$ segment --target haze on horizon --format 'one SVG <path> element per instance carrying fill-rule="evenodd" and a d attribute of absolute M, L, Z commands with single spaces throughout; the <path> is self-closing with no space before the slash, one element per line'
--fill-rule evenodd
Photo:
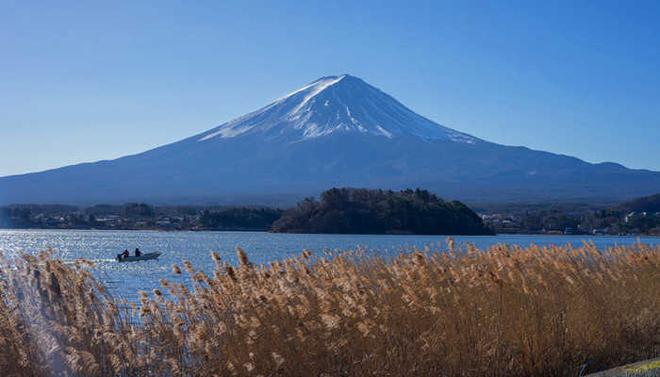
<path fill-rule="evenodd" d="M 196 134 L 251 111 L 319 77 L 344 73 L 359 76 L 394 96 L 416 112 L 443 125 L 490 141 L 576 156 L 590 162 L 613 161 L 632 168 L 660 169 L 657 149 L 660 138 L 660 59 L 659 26 L 660 5 L 656 2 L 573 2 L 498 4 L 482 2 L 418 2 L 415 7 L 375 2 L 301 5 L 292 1 L 280 2 L 277 8 L 255 5 L 247 7 L 240 2 L 208 3 L 193 7 L 182 1 L 150 3 L 81 4 L 70 2 L 47 4 L 3 3 L 0 19 L 0 145 L 3 154 L 0 176 L 29 172 L 132 154 Z"/>

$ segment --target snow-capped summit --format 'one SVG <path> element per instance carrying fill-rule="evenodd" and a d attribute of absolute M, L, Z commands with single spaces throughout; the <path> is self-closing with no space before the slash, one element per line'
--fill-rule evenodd
<path fill-rule="evenodd" d="M 291 142 L 342 133 L 356 133 L 392 138 L 410 136 L 426 140 L 446 140 L 465 143 L 474 143 L 480 140 L 469 135 L 444 127 L 415 113 L 387 94 L 356 77 L 346 74 L 336 76 L 329 76 L 318 79 L 256 111 L 223 124 L 201 135 L 198 141 L 207 141 L 217 138 L 231 138 L 257 134 L 268 139 L 283 139 Z"/>

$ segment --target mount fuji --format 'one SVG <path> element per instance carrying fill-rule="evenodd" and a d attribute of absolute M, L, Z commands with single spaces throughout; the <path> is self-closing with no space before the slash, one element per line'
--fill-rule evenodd
<path fill-rule="evenodd" d="M 289 203 L 334 186 L 386 188 L 424 187 L 444 196 L 473 202 L 575 200 L 616 200 L 660 192 L 660 173 L 646 170 L 633 170 L 614 163 L 591 164 L 573 157 L 494 143 L 442 126 L 414 112 L 387 94 L 356 77 L 341 75 L 320 78 L 258 110 L 186 139 L 141 153 L 112 160 L 74 165 L 42 172 L 0 178 L 0 204 L 31 203 L 91 204 L 136 201 L 189 204 L 217 203 L 266 204 Z"/>

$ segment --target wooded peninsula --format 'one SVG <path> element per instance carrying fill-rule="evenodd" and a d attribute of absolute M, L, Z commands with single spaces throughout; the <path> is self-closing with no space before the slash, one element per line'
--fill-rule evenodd
<path fill-rule="evenodd" d="M 319 201 L 312 198 L 305 199 L 293 208 L 285 212 L 273 225 L 272 230 L 276 232 L 316 233 L 365 234 L 443 234 L 484 235 L 493 233 L 483 223 L 480 217 L 460 201 L 445 201 L 426 190 L 418 189 L 414 190 L 392 191 L 343 188 L 333 188 L 322 193 Z"/>

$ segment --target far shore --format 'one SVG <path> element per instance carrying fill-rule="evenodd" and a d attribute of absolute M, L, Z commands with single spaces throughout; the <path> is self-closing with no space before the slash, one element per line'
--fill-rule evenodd
<path fill-rule="evenodd" d="M 263 229 L 177 229 L 141 228 L 0 228 L 0 231 L 85 231 L 94 232 L 98 231 L 107 232 L 152 232 L 175 233 L 196 233 L 209 232 L 216 233 L 229 232 L 256 233 L 283 234 L 311 235 L 364 236 L 405 236 L 409 237 L 422 236 L 469 237 L 481 237 L 485 238 L 499 236 L 512 236 L 516 235 L 525 236 L 542 236 L 571 237 L 583 239 L 615 237 L 631 237 L 660 238 L 660 235 L 654 234 L 565 234 L 556 232 L 538 233 L 509 233 L 503 232 L 487 235 L 438 234 L 421 234 L 399 233 L 315 233 L 293 232 L 275 232 Z"/>

